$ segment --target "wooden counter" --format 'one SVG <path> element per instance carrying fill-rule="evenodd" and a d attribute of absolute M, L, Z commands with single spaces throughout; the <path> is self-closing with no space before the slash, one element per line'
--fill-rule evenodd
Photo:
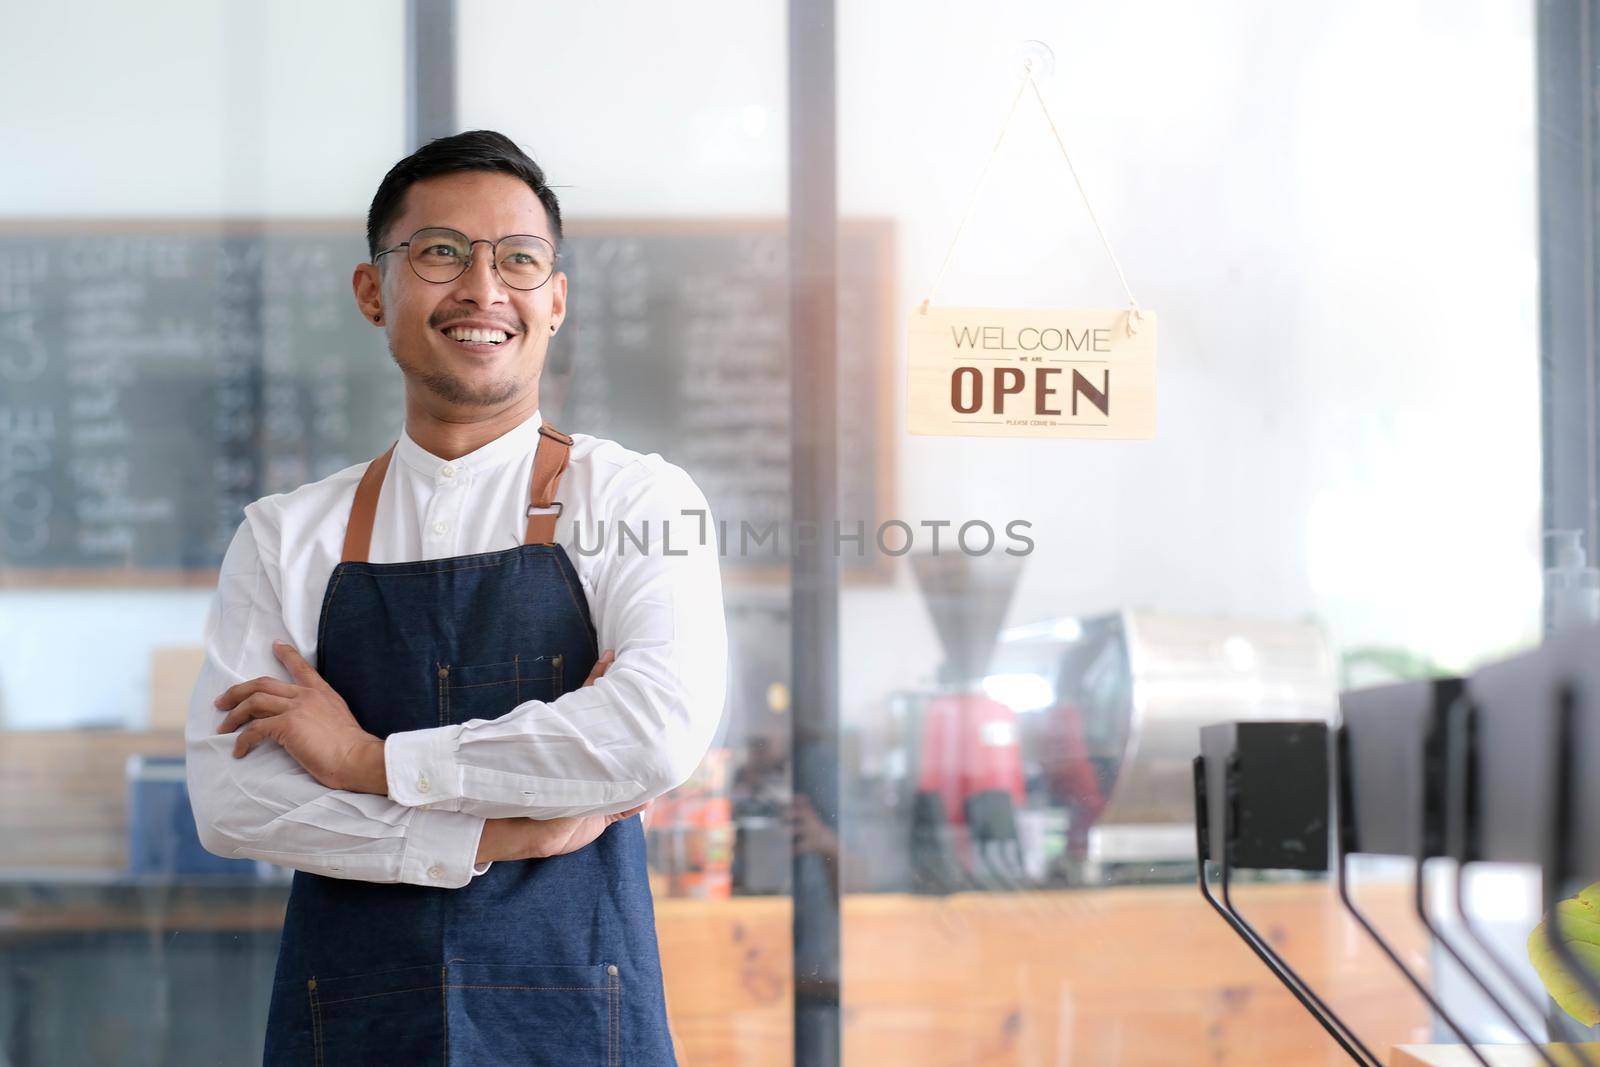
<path fill-rule="evenodd" d="M 847 1065 L 1132 1067 L 1342 1065 L 1344 1055 L 1188 885 L 1008 895 L 963 895 L 942 899 L 895 895 L 849 895 L 844 904 L 843 1038 Z M 792 1045 L 789 899 L 752 896 L 719 902 L 667 899 L 656 903 L 668 1002 L 683 1067 L 771 1067 L 788 1063 Z M 5 886 L 0 909 L 0 948 L 100 942 L 110 934 L 255 932 L 269 976 L 287 885 L 177 886 L 32 881 Z M 1241 886 L 1234 895 L 1245 913 L 1384 1059 L 1392 1046 L 1427 1040 L 1427 1012 L 1320 884 Z M 1379 884 L 1359 893 L 1367 912 L 1425 972 L 1420 929 L 1409 916 L 1407 886 Z"/>
<path fill-rule="evenodd" d="M 1481 1067 L 1479 1061 L 1461 1045 L 1397 1046 L 1388 1067 Z M 1547 1061 L 1531 1046 L 1477 1045 L 1476 1049 L 1492 1067 L 1547 1067 Z M 1584 1067 L 1586 1061 L 1572 1050 L 1580 1050 L 1590 1064 L 1600 1058 L 1600 1042 L 1586 1042 L 1578 1045 L 1545 1045 L 1540 1048 L 1562 1067 Z"/>
<path fill-rule="evenodd" d="M 937 898 L 896 895 L 853 895 L 844 902 L 843 1036 L 847 1064 L 872 1066 L 1013 1065 L 1020 1067 L 1145 1067 L 1343 1064 L 1343 1054 L 1209 908 L 1192 885 Z M 0 904 L 0 939 L 13 944 L 121 931 L 254 931 L 271 953 L 288 886 L 268 883 L 227 888 L 117 884 L 114 872 L 126 864 L 124 763 L 131 753 L 182 753 L 177 731 L 0 734 L 0 854 L 10 866 L 78 871 L 53 881 L 48 873 L 5 887 Z M 659 900 L 658 915 L 669 1003 L 685 1067 L 788 1064 L 791 1045 L 790 909 L 787 898 L 738 898 L 723 902 Z M 1393 1044 L 1426 1041 L 1426 1009 L 1367 941 L 1324 885 L 1239 886 L 1239 905 L 1382 1057 Z M 1422 932 L 1408 911 L 1407 886 L 1366 888 L 1361 897 L 1374 919 L 1425 971 Z"/>
<path fill-rule="evenodd" d="M 844 904 L 844 1039 L 846 1065 L 981 1065 L 1125 1067 L 1343 1065 L 1350 1061 L 1190 887 L 1129 888 L 1016 895 L 964 895 L 942 900 L 896 895 L 853 896 Z M 786 898 L 747 898 L 720 904 L 667 900 L 657 906 L 670 1009 L 684 1067 L 787 1064 L 791 1042 L 790 911 Z M 1381 1057 L 1394 1044 L 1427 1039 L 1426 1008 L 1343 913 L 1326 886 L 1252 886 L 1235 891 L 1237 904 Z M 1359 898 L 1371 916 L 1425 972 L 1420 929 L 1408 911 L 1408 886 L 1365 887 Z"/>

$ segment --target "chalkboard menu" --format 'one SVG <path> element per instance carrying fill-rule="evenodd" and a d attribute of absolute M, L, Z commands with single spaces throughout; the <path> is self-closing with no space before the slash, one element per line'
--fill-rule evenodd
<path fill-rule="evenodd" d="M 138 222 L 0 223 L 0 585 L 210 582 L 247 503 L 379 455 L 403 423 L 402 381 L 379 332 L 359 316 L 351 297 L 350 272 L 365 255 L 361 225 L 352 219 L 270 223 Z M 789 338 L 786 235 L 783 221 L 572 221 L 562 263 L 570 278 L 568 323 L 552 344 L 540 393 L 544 416 L 565 430 L 606 436 L 642 452 L 656 451 L 693 474 L 719 519 L 761 527 L 788 519 Z M 840 335 L 841 518 L 866 522 L 868 544 L 892 497 L 888 365 L 892 357 L 892 234 L 887 222 L 846 222 L 841 231 Z M 725 568 L 752 571 L 783 562 L 769 552 L 742 556 L 729 546 Z"/>

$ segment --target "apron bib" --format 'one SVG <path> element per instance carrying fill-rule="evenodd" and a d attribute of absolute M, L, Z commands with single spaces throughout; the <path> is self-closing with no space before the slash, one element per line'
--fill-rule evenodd
<path fill-rule="evenodd" d="M 419 1065 L 676 1067 L 666 1018 L 642 823 L 636 816 L 610 825 L 592 844 L 566 856 L 496 863 L 461 889 L 337 879 L 296 870 L 289 896 L 268 1018 L 264 1067 L 415 1067 Z M 316 668 L 374 736 L 499 717 L 526 700 L 551 700 L 583 684 L 598 657 L 596 635 L 573 563 L 552 537 L 559 506 L 552 501 L 572 439 L 547 424 L 540 427 L 524 544 L 512 548 L 451 558 L 378 564 L 366 562 L 378 494 L 394 446 L 370 464 L 356 492 L 342 560 L 330 575 L 319 618 Z"/>

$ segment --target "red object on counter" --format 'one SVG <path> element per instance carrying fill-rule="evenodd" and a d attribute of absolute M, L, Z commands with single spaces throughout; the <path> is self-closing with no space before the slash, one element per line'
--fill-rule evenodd
<path fill-rule="evenodd" d="M 1016 711 L 1008 706 L 981 693 L 953 693 L 936 696 L 924 706 L 919 791 L 939 795 L 947 820 L 954 825 L 965 825 L 965 799 L 988 790 L 1009 793 L 1015 806 L 1021 808 L 1024 798 L 1024 780 Z"/>

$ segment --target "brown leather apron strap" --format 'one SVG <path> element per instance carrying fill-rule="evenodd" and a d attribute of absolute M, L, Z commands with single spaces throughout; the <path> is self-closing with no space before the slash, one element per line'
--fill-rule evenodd
<path fill-rule="evenodd" d="M 536 451 L 530 489 L 528 520 L 524 544 L 549 544 L 554 542 L 554 533 L 561 506 L 554 498 L 559 481 L 568 463 L 572 438 L 547 423 L 541 423 L 539 430 L 540 437 Z"/>
<path fill-rule="evenodd" d="M 387 468 L 395 447 L 393 443 L 386 452 L 369 463 L 358 485 L 347 526 L 342 556 L 343 561 L 367 562 L 369 555 L 377 502 Z"/>
<path fill-rule="evenodd" d="M 572 438 L 547 423 L 541 423 L 530 486 L 525 544 L 548 544 L 554 542 L 554 529 L 562 506 L 553 500 L 561 477 L 567 466 Z M 386 452 L 369 463 L 357 487 L 346 532 L 342 556 L 343 561 L 366 562 L 369 556 L 377 503 L 387 468 L 395 448 L 393 443 Z"/>

